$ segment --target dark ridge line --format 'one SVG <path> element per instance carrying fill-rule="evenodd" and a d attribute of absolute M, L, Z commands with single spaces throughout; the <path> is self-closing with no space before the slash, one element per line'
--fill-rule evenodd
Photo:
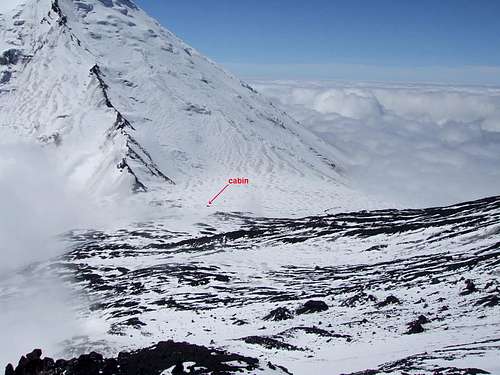
<path fill-rule="evenodd" d="M 61 26 L 66 25 L 67 23 L 67 16 L 65 16 L 60 7 L 59 4 L 58 0 L 53 0 L 51 7 L 52 11 L 53 11 L 59 16 L 58 25 Z"/>
<path fill-rule="evenodd" d="M 53 0 L 51 6 L 51 11 L 55 12 L 59 17 L 58 21 L 57 19 L 57 23 L 59 26 L 63 26 L 66 28 L 63 30 L 63 34 L 67 29 L 69 31 L 70 37 L 72 41 L 76 41 L 79 47 L 82 44 L 80 39 L 73 33 L 71 29 L 67 24 L 67 16 L 63 13 L 61 8 L 60 8 L 58 0 Z M 52 19 L 49 11 L 47 17 L 43 17 L 40 22 L 40 25 L 47 21 L 47 24 L 51 25 L 51 22 L 46 18 L 48 17 Z M 87 47 L 85 49 L 88 51 Z"/>
<path fill-rule="evenodd" d="M 135 160 L 139 160 L 143 164 L 144 164 L 150 173 L 157 177 L 161 178 L 167 182 L 174 185 L 176 184 L 161 171 L 152 160 L 152 159 L 148 152 L 138 143 L 133 138 L 126 134 L 127 138 L 127 145 L 128 149 L 127 156 Z M 146 162 L 139 154 L 130 147 L 128 142 L 131 142 L 143 152 L 147 156 L 151 163 Z"/>
<path fill-rule="evenodd" d="M 117 122 L 118 120 L 118 115 L 122 116 L 120 114 L 112 104 L 110 100 L 108 95 L 107 90 L 109 87 L 104 81 L 102 77 L 102 73 L 98 64 L 95 64 L 90 70 L 91 73 L 94 74 L 97 79 L 99 83 L 99 87 L 101 88 L 103 95 L 105 99 L 106 106 L 113 109 L 117 112 Z"/>
<path fill-rule="evenodd" d="M 132 189 L 134 193 L 143 192 L 147 192 L 148 190 L 146 186 L 142 183 L 132 169 L 128 164 L 125 159 L 124 157 L 121 162 L 116 167 L 120 170 L 126 169 L 128 173 L 132 175 L 135 181 Z"/>
<path fill-rule="evenodd" d="M 113 106 L 112 107 L 117 113 L 117 117 L 115 122 L 113 126 L 113 130 L 118 131 L 116 130 L 121 130 L 127 128 L 129 128 L 133 130 L 136 130 L 130 123 L 127 119 L 123 117 L 121 113 Z"/>

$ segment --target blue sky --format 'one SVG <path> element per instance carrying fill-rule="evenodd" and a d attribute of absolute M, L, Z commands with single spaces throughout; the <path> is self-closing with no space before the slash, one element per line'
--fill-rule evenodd
<path fill-rule="evenodd" d="M 201 52 L 238 74 L 254 78 L 378 80 L 446 82 L 492 84 L 500 84 L 500 0 L 376 0 L 347 0 L 343 1 L 325 0 L 261 0 L 247 1 L 225 0 L 137 0 L 138 4 L 156 18 L 165 26 Z"/>

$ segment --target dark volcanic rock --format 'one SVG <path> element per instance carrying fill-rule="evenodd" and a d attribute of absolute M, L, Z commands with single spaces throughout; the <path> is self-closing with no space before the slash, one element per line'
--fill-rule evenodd
<path fill-rule="evenodd" d="M 9 49 L 0 54 L 0 65 L 12 65 L 16 64 L 20 61 L 22 57 L 22 53 L 20 50 L 14 49 Z"/>
<path fill-rule="evenodd" d="M 297 314 L 306 314 L 320 312 L 328 310 L 328 307 L 324 301 L 316 300 L 308 300 L 304 305 L 300 307 L 296 310 Z"/>
<path fill-rule="evenodd" d="M 174 368 L 172 371 L 172 375 L 180 375 L 187 374 L 184 371 L 184 367 L 182 363 L 178 363 Z"/>
<path fill-rule="evenodd" d="M 134 317 L 125 321 L 124 324 L 135 328 L 140 328 L 141 326 L 145 326 L 146 324 L 141 321 L 136 317 Z"/>
<path fill-rule="evenodd" d="M 187 343 L 179 343 L 172 341 L 165 341 L 151 347 L 131 352 L 121 352 L 116 359 L 106 359 L 100 354 L 93 352 L 68 361 L 64 360 L 59 360 L 55 362 L 49 358 L 41 359 L 42 350 L 36 350 L 21 358 L 15 370 L 10 364 L 6 367 L 5 375 L 134 375 L 158 375 L 163 371 L 174 366 L 173 374 L 185 374 L 183 362 L 194 362 L 199 369 L 195 374 L 234 374 L 242 370 L 253 371 L 259 367 L 258 359 Z"/>
<path fill-rule="evenodd" d="M 270 312 L 270 313 L 262 319 L 266 320 L 280 321 L 290 319 L 294 318 L 292 312 L 288 309 L 284 307 L 278 307 Z"/>
<path fill-rule="evenodd" d="M 420 315 L 417 320 L 420 324 L 425 324 L 430 322 L 430 321 L 426 316 L 422 315 Z"/>
<path fill-rule="evenodd" d="M 289 372 L 287 368 L 283 366 L 277 365 L 275 365 L 270 362 L 268 362 L 267 365 L 271 370 L 275 370 L 279 369 L 283 371 L 284 373 L 290 375 L 294 375 L 290 372 Z"/>
<path fill-rule="evenodd" d="M 487 374 L 491 374 L 491 373 L 481 369 L 473 368 L 461 368 L 451 367 L 447 367 L 445 368 L 441 368 L 436 370 L 431 374 L 434 375 L 472 375 Z"/>
<path fill-rule="evenodd" d="M 364 292 L 360 292 L 347 299 L 341 303 L 341 306 L 348 307 L 354 307 L 358 305 L 367 303 L 368 302 L 375 302 L 378 300 L 377 299 L 374 295 L 368 294 Z"/>
<path fill-rule="evenodd" d="M 406 334 L 415 334 L 424 332 L 424 329 L 421 322 L 418 320 L 411 322 L 407 325 L 408 327 L 408 331 L 407 329 Z"/>
<path fill-rule="evenodd" d="M 459 295 L 467 295 L 477 291 L 476 287 L 473 281 L 469 279 L 465 280 L 465 287 L 463 291 L 459 293 L 461 294 Z"/>
<path fill-rule="evenodd" d="M 416 320 L 409 323 L 407 325 L 408 328 L 405 334 L 415 334 L 424 332 L 424 329 L 423 324 L 429 323 L 430 321 L 426 316 L 422 315 L 420 315 Z"/>
<path fill-rule="evenodd" d="M 24 374 L 28 375 L 31 374 L 43 374 L 48 373 L 54 369 L 54 361 L 49 358 L 41 359 L 42 351 L 39 349 L 35 349 L 30 353 L 25 356 L 21 357 L 21 358 L 15 370 L 13 370 L 13 366 L 10 364 L 6 367 L 5 374 Z"/>
<path fill-rule="evenodd" d="M 387 298 L 376 305 L 379 307 L 384 307 L 391 304 L 401 304 L 400 300 L 396 297 L 392 295 L 385 297 Z"/>
<path fill-rule="evenodd" d="M 322 329 L 315 327 L 292 327 L 278 334 L 280 336 L 289 336 L 294 334 L 297 332 L 303 332 L 307 334 L 313 334 L 321 337 L 342 338 L 347 339 L 349 342 L 352 338 L 352 336 L 343 334 L 339 334 Z"/>
<path fill-rule="evenodd" d="M 157 343 L 157 346 L 129 353 L 120 353 L 118 357 L 118 362 L 120 366 L 120 374 L 132 375 L 133 374 L 157 374 L 165 369 L 183 362 L 194 362 L 198 365 L 207 369 L 206 373 L 214 373 L 219 374 L 236 372 L 241 366 L 230 365 L 224 362 L 239 361 L 247 365 L 242 367 L 251 370 L 258 367 L 258 360 L 256 359 L 235 354 L 231 354 L 224 352 L 186 343 L 178 343 L 171 341 Z"/>
<path fill-rule="evenodd" d="M 248 344 L 254 344 L 262 346 L 268 349 L 288 350 L 297 351 L 303 351 L 304 349 L 288 343 L 280 341 L 274 338 L 265 336 L 250 336 L 241 339 Z"/>
<path fill-rule="evenodd" d="M 498 296 L 493 294 L 485 297 L 481 298 L 475 302 L 475 306 L 492 307 L 499 305 L 500 300 Z"/>
<path fill-rule="evenodd" d="M 9 71 L 2 71 L 4 72 L 0 72 L 0 84 L 3 84 L 9 82 L 12 77 L 12 73 Z"/>

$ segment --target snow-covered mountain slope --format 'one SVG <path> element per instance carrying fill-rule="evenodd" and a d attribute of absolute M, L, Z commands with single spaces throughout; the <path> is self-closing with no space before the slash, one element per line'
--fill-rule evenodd
<path fill-rule="evenodd" d="M 335 214 L 292 219 L 274 219 L 226 213 L 215 214 L 204 223 L 193 224 L 187 231 L 185 224 L 157 221 L 115 231 L 73 232 L 74 248 L 64 257 L 26 269 L 25 276 L 39 279 L 45 273 L 55 275 L 72 289 L 81 292 L 89 302 L 81 307 L 78 320 L 88 327 L 87 332 L 62 343 L 65 357 L 95 350 L 113 358 L 120 350 L 133 351 L 166 340 L 183 341 L 258 359 L 258 372 L 250 370 L 243 373 L 282 373 L 266 363 L 285 366 L 292 374 L 344 374 L 373 369 L 359 374 L 498 374 L 500 361 L 500 288 L 498 268 L 500 256 L 500 196 L 448 207 L 417 210 L 389 210 Z M 17 284 L 3 285 L 2 301 L 11 306 L 10 300 L 24 291 Z M 164 368 L 172 366 L 170 358 Z M 35 283 L 26 282 L 32 290 Z"/>
<path fill-rule="evenodd" d="M 471 374 L 499 371 L 499 267 L 500 199 L 495 197 L 437 209 L 357 211 L 377 206 L 349 187 L 343 175 L 343 155 L 324 143 L 248 85 L 229 74 L 164 29 L 128 0 L 12 0 L 0 10 L 0 145 L 20 142 L 42 148 L 67 184 L 128 212 L 128 203 L 139 203 L 153 220 L 138 220 L 126 215 L 126 224 L 112 221 L 116 229 L 72 230 L 64 254 L 0 274 L 1 334 L 11 338 L 0 342 L 0 359 L 14 361 L 21 351 L 40 344 L 49 355 L 75 356 L 97 350 L 109 359 L 94 355 L 56 364 L 50 361 L 41 362 L 39 350 L 22 360 L 17 373 L 9 366 L 5 373 L 32 375 L 23 368 L 28 362 L 51 367 L 45 374 Z M 211 207 L 206 202 L 233 177 L 249 178 L 249 185 L 229 186 Z M 42 212 L 41 218 L 53 214 L 35 199 L 27 200 Z M 83 362 L 94 367 L 90 372 L 78 368 Z M 29 235 L 20 227 L 14 235 Z"/>
<path fill-rule="evenodd" d="M 0 131 L 4 140 L 34 140 L 50 148 L 69 181 L 77 188 L 102 194 L 130 191 L 161 191 L 159 202 L 164 199 L 177 206 L 190 206 L 203 209 L 209 199 L 232 177 L 246 177 L 251 184 L 229 192 L 221 198 L 221 209 L 262 210 L 271 209 L 275 212 L 290 212 L 289 207 L 312 211 L 331 207 L 358 208 L 368 206 L 360 195 L 347 188 L 341 173 L 342 156 L 332 147 L 325 144 L 248 85 L 229 74 L 167 31 L 128 0 L 26 0 L 15 9 L 0 16 L 0 75 Z"/>

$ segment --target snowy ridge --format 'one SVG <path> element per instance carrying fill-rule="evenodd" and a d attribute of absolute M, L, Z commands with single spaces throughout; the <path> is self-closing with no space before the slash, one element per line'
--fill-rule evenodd
<path fill-rule="evenodd" d="M 107 90 L 109 88 L 105 82 L 100 69 L 98 65 L 94 65 L 90 71 L 98 81 L 103 95 L 106 106 L 115 110 L 116 114 L 116 119 L 113 125 L 109 130 L 106 137 L 116 142 L 116 138 L 122 137 L 125 138 L 126 146 L 127 150 L 125 156 L 118 165 L 118 169 L 125 170 L 134 177 L 133 191 L 137 192 L 141 191 L 146 193 L 147 187 L 141 181 L 141 180 L 134 171 L 137 169 L 142 169 L 144 174 L 157 177 L 173 185 L 173 181 L 171 180 L 160 171 L 148 152 L 135 140 L 131 134 L 135 129 L 125 117 L 114 107 L 109 98 Z M 133 162 L 134 168 L 129 165 Z"/>

